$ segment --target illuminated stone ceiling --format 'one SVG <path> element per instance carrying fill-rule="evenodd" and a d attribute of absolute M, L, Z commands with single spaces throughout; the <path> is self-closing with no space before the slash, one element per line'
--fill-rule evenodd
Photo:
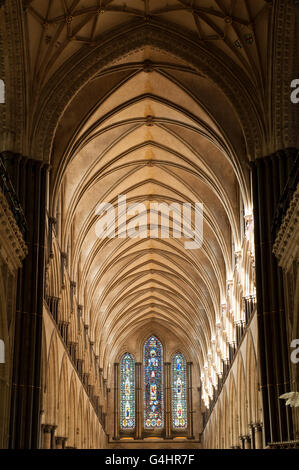
<path fill-rule="evenodd" d="M 226 303 L 227 279 L 233 277 L 233 254 L 232 239 L 236 250 L 241 248 L 240 198 L 242 193 L 246 213 L 251 211 L 248 174 L 244 155 L 237 156 L 237 148 L 242 146 L 242 136 L 232 108 L 216 88 L 208 84 L 206 79 L 175 58 L 148 47 L 129 56 L 129 60 L 121 61 L 103 70 L 81 91 L 66 111 L 58 127 L 53 147 L 53 172 L 54 176 L 52 207 L 56 207 L 57 195 L 63 198 L 63 229 L 61 247 L 63 252 L 70 252 L 70 279 L 76 281 L 78 302 L 84 306 L 85 321 L 101 358 L 109 358 L 129 337 L 133 338 L 152 329 L 172 333 L 179 344 L 184 344 L 192 358 L 196 354 L 203 366 L 216 325 L 221 316 L 221 304 Z M 144 229 L 143 238 L 97 238 L 95 229 L 99 218 L 95 213 L 99 203 L 108 202 L 116 208 L 119 195 L 126 195 L 128 204 L 143 203 L 149 211 L 151 203 L 188 203 L 202 202 L 204 207 L 203 246 L 199 249 L 187 251 L 183 245 L 187 238 L 150 239 L 148 227 Z M 215 103 L 214 113 L 204 105 L 206 100 Z M 226 113 L 216 104 L 217 98 L 225 105 Z M 159 219 L 159 226 L 163 225 L 163 219 Z"/>
<path fill-rule="evenodd" d="M 58 201 L 61 232 L 60 251 L 69 253 L 69 278 L 77 283 L 77 302 L 84 307 L 84 320 L 104 367 L 129 337 L 137 339 L 142 331 L 158 334 L 162 331 L 171 333 L 203 370 L 211 356 L 216 370 L 216 361 L 226 356 L 217 329 L 223 320 L 223 306 L 227 305 L 228 316 L 240 311 L 241 296 L 252 294 L 251 270 L 252 246 L 243 241 L 243 215 L 252 216 L 247 147 L 248 129 L 243 126 L 245 118 L 263 132 L 263 113 L 266 75 L 268 66 L 267 41 L 271 2 L 262 0 L 152 0 L 113 1 L 79 0 L 24 1 L 25 33 L 28 39 L 28 72 L 32 113 L 30 141 L 36 142 L 44 132 L 43 124 L 54 116 L 53 141 L 49 136 L 47 144 L 51 149 L 51 174 L 50 215 L 56 217 Z M 95 213 L 99 203 L 107 202 L 116 207 L 119 195 L 126 195 L 128 203 L 143 203 L 148 211 L 152 202 L 179 203 L 202 203 L 204 212 L 202 249 L 185 250 L 183 238 L 153 239 L 145 227 L 146 238 L 97 238 L 95 228 L 99 218 Z M 234 81 L 227 80 L 227 94 L 208 75 L 207 70 L 213 71 L 215 60 Z M 130 48 L 130 40 L 142 35 L 146 24 L 147 31 L 154 31 L 154 40 Z M 239 296 L 228 305 L 228 287 L 235 277 Z M 243 122 L 237 109 L 238 97 L 242 97 Z M 206 71 L 196 65 L 196 57 L 206 62 Z M 242 264 L 235 266 L 235 260 L 244 247 Z M 195 59 L 191 62 L 188 48 L 194 48 Z M 117 47 L 122 50 L 127 40 L 126 53 L 117 55 Z M 110 59 L 104 56 L 112 47 L 114 51 Z M 155 34 L 159 35 L 159 47 L 155 43 Z M 230 98 L 236 92 L 235 106 Z M 180 38 L 182 51 L 177 54 Z M 242 85 L 244 94 L 237 94 Z M 246 108 L 245 100 L 253 104 Z M 242 267 L 246 263 L 247 275 Z"/>
<path fill-rule="evenodd" d="M 32 77 L 41 84 L 68 58 L 83 45 L 93 46 L 106 39 L 106 35 L 121 25 L 130 23 L 132 27 L 146 23 L 156 25 L 162 29 L 168 27 L 181 29 L 182 34 L 188 34 L 194 42 L 200 43 L 224 53 L 243 69 L 250 77 L 257 87 L 263 85 L 266 60 L 268 24 L 273 2 L 266 0 L 133 0 L 125 2 L 118 0 L 24 0 L 24 9 L 26 14 L 27 36 L 30 43 L 30 65 Z"/>

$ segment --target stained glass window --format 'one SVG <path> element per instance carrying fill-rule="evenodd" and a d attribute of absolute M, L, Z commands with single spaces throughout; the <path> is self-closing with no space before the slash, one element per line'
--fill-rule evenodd
<path fill-rule="evenodd" d="M 173 428 L 178 429 L 183 429 L 187 427 L 187 395 L 186 372 L 186 362 L 183 355 L 180 352 L 174 355 L 172 362 L 172 420 Z"/>
<path fill-rule="evenodd" d="M 120 428 L 124 430 L 135 429 L 135 367 L 134 360 L 131 354 L 127 353 L 122 356 L 120 367 Z"/>
<path fill-rule="evenodd" d="M 144 371 L 145 375 L 144 380 L 145 385 L 144 400 L 144 425 L 145 429 L 150 429 L 163 428 L 164 423 L 163 416 L 163 350 L 161 342 L 154 336 L 151 336 L 146 342 L 144 346 Z"/>

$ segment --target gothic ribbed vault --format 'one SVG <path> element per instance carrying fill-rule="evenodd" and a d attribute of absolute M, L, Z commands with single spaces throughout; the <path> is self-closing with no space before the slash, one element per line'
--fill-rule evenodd
<path fill-rule="evenodd" d="M 298 136 L 288 123 L 294 113 L 289 100 L 289 75 L 295 55 L 284 48 L 284 35 L 291 44 L 295 29 L 290 0 L 285 8 L 280 1 L 256 0 L 32 0 L 14 0 L 5 4 L 6 24 L 0 23 L 9 51 L 3 64 L 12 71 L 5 83 L 10 94 L 18 83 L 18 100 L 7 102 L 3 149 L 29 156 L 43 172 L 43 183 L 35 191 L 45 191 L 44 204 L 47 215 L 43 228 L 47 233 L 45 253 L 45 282 L 43 312 L 43 364 L 42 371 L 45 445 L 50 446 L 50 433 L 58 427 L 58 442 L 68 438 L 72 446 L 105 446 L 113 432 L 112 412 L 104 422 L 112 407 L 107 395 L 113 387 L 117 397 L 117 367 L 124 352 L 132 353 L 140 367 L 142 344 L 152 334 L 163 342 L 165 361 L 169 364 L 173 353 L 182 352 L 187 360 L 196 400 L 196 436 L 202 432 L 202 412 L 211 413 L 215 397 L 221 386 L 246 329 L 247 337 L 227 385 L 229 400 L 223 392 L 221 408 L 233 410 L 237 396 L 240 427 L 231 411 L 232 423 L 220 416 L 226 427 L 214 441 L 215 412 L 208 425 L 207 445 L 235 446 L 241 434 L 247 433 L 249 423 L 261 422 L 256 361 L 257 328 L 255 320 L 248 326 L 255 313 L 255 272 L 252 168 L 255 160 L 279 149 L 293 146 Z M 148 221 L 142 225 L 142 237 L 127 237 L 118 200 L 122 194 L 128 203 L 142 206 L 147 216 L 152 204 L 192 204 L 192 231 L 195 227 L 195 203 L 203 204 L 203 242 L 199 249 L 185 249 L 186 236 L 163 238 L 161 234 L 168 219 L 165 207 L 156 222 L 160 231 L 157 238 L 152 238 Z M 96 210 L 103 202 L 115 207 L 117 230 L 114 236 L 98 237 L 96 227 L 101 218 Z M 89 425 L 85 425 L 85 412 L 100 437 L 89 439 Z M 171 227 L 179 215 L 171 213 Z M 44 165 L 50 165 L 48 182 Z M 276 29 L 280 32 L 280 47 L 277 43 Z M 69 409 L 61 418 L 59 409 Z M 231 435 L 223 440 L 229 425 Z M 242 403 L 245 392 L 249 398 Z"/>
<path fill-rule="evenodd" d="M 129 338 L 138 338 L 153 325 L 174 335 L 176 343 L 182 345 L 196 364 L 198 375 L 212 363 L 214 378 L 207 378 L 211 385 L 228 354 L 223 333 L 233 342 L 233 333 L 226 324 L 227 290 L 238 264 L 240 278 L 231 289 L 231 304 L 227 310 L 230 324 L 241 318 L 242 296 L 253 294 L 252 263 L 252 225 L 244 227 L 243 216 L 251 223 L 252 210 L 244 136 L 233 107 L 222 92 L 188 62 L 152 46 L 146 46 L 118 59 L 95 75 L 69 105 L 59 123 L 53 145 L 51 214 L 58 219 L 58 238 L 61 252 L 68 254 L 68 278 L 76 283 L 76 296 L 79 304 L 84 306 L 84 322 L 88 327 L 90 337 L 105 373 Z M 144 228 L 143 238 L 97 238 L 96 225 L 99 219 L 96 211 L 99 204 L 105 202 L 112 204 L 116 210 L 119 195 L 126 195 L 128 204 L 143 203 L 149 212 L 151 203 L 203 203 L 203 246 L 198 250 L 185 250 L 185 238 L 149 238 L 149 227 Z M 238 261 L 242 248 L 246 274 Z M 159 226 L 163 228 L 163 218 L 159 218 Z M 247 241 L 244 245 L 245 228 Z"/>

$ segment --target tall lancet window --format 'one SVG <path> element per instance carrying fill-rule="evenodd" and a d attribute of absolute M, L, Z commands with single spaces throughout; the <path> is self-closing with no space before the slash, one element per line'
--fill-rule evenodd
<path fill-rule="evenodd" d="M 172 424 L 174 429 L 183 429 L 187 427 L 187 394 L 186 371 L 186 362 L 184 357 L 180 352 L 174 355 L 172 362 Z"/>
<path fill-rule="evenodd" d="M 120 426 L 122 430 L 129 430 L 135 428 L 135 367 L 134 360 L 131 354 L 127 353 L 122 356 L 120 367 Z"/>
<path fill-rule="evenodd" d="M 144 425 L 145 429 L 162 429 L 164 424 L 163 413 L 163 350 L 161 342 L 154 336 L 151 336 L 146 342 L 144 346 L 144 369 L 145 375 L 144 382 L 145 380 L 144 393 Z"/>

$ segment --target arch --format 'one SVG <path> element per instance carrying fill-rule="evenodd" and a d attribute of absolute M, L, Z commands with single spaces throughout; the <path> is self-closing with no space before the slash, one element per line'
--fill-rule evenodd
<path fill-rule="evenodd" d="M 122 430 L 135 429 L 135 362 L 133 356 L 129 353 L 125 353 L 122 357 L 120 363 L 120 427 Z"/>
<path fill-rule="evenodd" d="M 77 389 L 75 376 L 75 372 L 73 372 L 70 383 L 69 392 L 69 401 L 68 412 L 69 410 L 68 419 L 68 446 L 72 447 L 76 447 L 77 441 L 78 416 L 78 404 Z"/>
<path fill-rule="evenodd" d="M 231 445 L 235 447 L 239 446 L 238 422 L 239 421 L 238 412 L 236 406 L 237 401 L 236 390 L 236 386 L 233 375 L 231 372 L 229 379 L 229 382 L 227 386 L 228 390 L 229 401 L 228 405 L 229 421 L 229 433 L 230 437 Z"/>
<path fill-rule="evenodd" d="M 58 410 L 57 435 L 63 437 L 68 437 L 68 421 L 69 409 L 68 390 L 69 384 L 68 377 L 67 358 L 66 353 L 62 360 L 61 370 L 60 377 L 59 385 L 58 404 Z"/>
<path fill-rule="evenodd" d="M 172 359 L 172 425 L 173 429 L 186 429 L 187 425 L 187 366 L 185 358 L 182 353 L 176 353 Z"/>
<path fill-rule="evenodd" d="M 85 437 L 84 433 L 85 429 L 85 421 L 84 404 L 83 389 L 81 386 L 79 394 L 78 410 L 77 427 L 76 431 L 77 437 L 76 441 L 77 443 L 76 447 L 80 449 L 84 449 L 85 447 Z"/>
<path fill-rule="evenodd" d="M 85 442 L 84 448 L 86 449 L 90 449 L 91 447 L 91 423 L 90 408 L 90 404 L 88 400 L 87 399 L 85 404 L 84 423 L 84 444 Z"/>
<path fill-rule="evenodd" d="M 51 339 L 49 347 L 48 357 L 46 367 L 45 399 L 45 423 L 57 426 L 58 413 L 57 411 L 58 403 L 58 385 L 59 373 L 58 354 L 58 350 L 57 339 L 55 330 L 54 329 Z"/>
<path fill-rule="evenodd" d="M 162 344 L 156 336 L 152 335 L 144 344 L 144 425 L 145 429 L 162 429 L 164 426 L 164 407 L 163 384 L 163 349 Z"/>
<path fill-rule="evenodd" d="M 244 436 L 248 435 L 249 428 L 248 425 L 248 400 L 246 387 L 245 380 L 246 380 L 244 368 L 243 358 L 241 352 L 238 357 L 236 368 L 237 367 L 236 373 L 237 375 L 236 383 L 237 399 L 237 406 L 239 422 L 239 427 L 238 425 L 239 432 L 239 436 Z"/>
<path fill-rule="evenodd" d="M 251 331 L 249 330 L 248 332 L 246 348 L 246 391 L 248 399 L 248 418 L 250 423 L 260 423 L 262 419 L 261 407 L 258 381 L 258 370 L 256 353 Z"/>

